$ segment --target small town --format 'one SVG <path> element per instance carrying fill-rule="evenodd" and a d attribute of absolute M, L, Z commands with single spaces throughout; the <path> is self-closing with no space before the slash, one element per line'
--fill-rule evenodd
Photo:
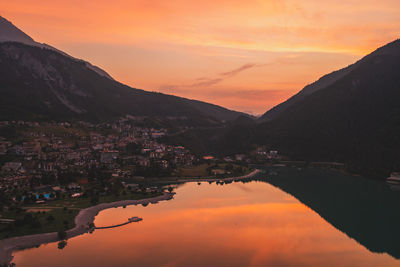
<path fill-rule="evenodd" d="M 75 225 L 74 219 L 80 210 L 99 204 L 132 199 L 140 199 L 161 196 L 164 192 L 171 193 L 173 188 L 167 183 L 180 178 L 221 178 L 231 176 L 240 176 L 251 171 L 246 166 L 249 161 L 248 156 L 240 154 L 219 159 L 209 155 L 203 156 L 196 156 L 183 146 L 169 145 L 163 143 L 161 139 L 169 133 L 166 128 L 151 128 L 143 126 L 140 118 L 129 117 L 110 123 L 95 124 L 86 122 L 50 122 L 4 121 L 0 122 L 2 137 L 0 137 L 0 237 L 9 237 L 53 231 L 63 233 Z M 258 152 L 262 157 L 266 157 L 263 152 Z M 184 126 L 178 131 L 185 131 Z"/>
<path fill-rule="evenodd" d="M 111 124 L 100 124 L 96 125 L 84 122 L 73 124 L 66 122 L 62 123 L 16 122 L 1 122 L 1 125 L 13 126 L 19 132 L 10 139 L 0 138 L 0 154 L 2 159 L 0 188 L 3 197 L 12 192 L 16 201 L 35 199 L 42 201 L 55 197 L 60 192 L 74 192 L 70 195 L 77 197 L 81 194 L 81 186 L 96 180 L 104 180 L 134 177 L 138 179 L 142 177 L 156 177 L 171 176 L 176 167 L 193 165 L 198 159 L 182 146 L 172 146 L 159 143 L 158 139 L 166 134 L 166 130 L 140 127 L 135 127 L 127 120 L 120 120 Z"/>
<path fill-rule="evenodd" d="M 93 124 L 85 122 L 70 123 L 11 121 L 0 121 L 3 136 L 0 140 L 0 208 L 2 212 L 0 231 L 7 235 L 14 226 L 30 226 L 29 233 L 36 228 L 39 233 L 41 226 L 40 217 L 51 222 L 56 216 L 51 214 L 39 216 L 43 210 L 44 214 L 52 210 L 45 207 L 48 203 L 61 209 L 77 209 L 101 203 L 125 199 L 133 199 L 161 194 L 164 189 L 145 184 L 145 177 L 163 177 L 172 176 L 175 170 L 180 167 L 189 167 L 195 164 L 199 159 L 182 146 L 167 145 L 160 143 L 159 139 L 167 133 L 167 129 L 158 129 L 134 126 L 136 120 L 128 119 L 121 119 L 113 123 Z M 62 229 L 68 229 L 74 225 L 73 220 L 76 213 L 70 210 L 64 219 Z"/>
<path fill-rule="evenodd" d="M 242 174 L 245 170 L 240 167 L 234 168 L 234 163 L 241 162 L 249 163 L 249 159 L 243 154 L 239 154 L 232 157 L 227 156 L 222 159 L 222 166 L 216 165 L 212 168 L 208 167 L 206 172 L 204 162 L 208 162 L 208 166 L 215 160 L 213 156 L 198 157 L 182 146 L 177 146 L 162 144 L 159 140 L 168 133 L 167 129 L 158 129 L 135 126 L 137 120 L 123 118 L 113 123 L 92 124 L 87 122 L 70 123 L 66 122 L 44 122 L 4 121 L 0 122 L 0 128 L 10 130 L 8 138 L 0 137 L 0 154 L 1 164 L 0 181 L 1 199 L 4 206 L 11 201 L 15 203 L 41 203 L 58 198 L 64 194 L 73 198 L 77 198 L 87 194 L 89 189 L 102 194 L 119 192 L 124 188 L 152 191 L 148 188 L 144 188 L 141 182 L 148 178 L 157 178 L 177 176 L 219 176 L 227 174 Z M 268 154 L 263 151 L 256 152 L 263 157 L 276 157 L 277 151 L 272 151 Z"/>

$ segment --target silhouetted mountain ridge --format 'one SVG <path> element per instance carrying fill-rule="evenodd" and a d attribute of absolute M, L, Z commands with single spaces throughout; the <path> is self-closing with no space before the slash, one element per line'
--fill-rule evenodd
<path fill-rule="evenodd" d="M 259 146 L 266 146 L 272 150 L 278 150 L 281 154 L 293 159 L 316 161 L 334 161 L 346 163 L 348 170 L 368 176 L 384 179 L 392 172 L 400 170 L 400 40 L 396 40 L 380 48 L 344 70 L 326 76 L 301 93 L 282 109 L 275 113 L 274 118 L 257 124 L 248 124 L 243 127 L 232 126 L 228 129 L 206 133 L 199 131 L 188 134 L 184 137 L 176 138 L 187 146 L 193 144 L 204 153 L 214 153 L 222 156 L 230 154 L 249 152 Z M 320 84 L 328 84 L 325 88 Z"/>
<path fill-rule="evenodd" d="M 300 157 L 312 159 L 331 160 L 345 162 L 355 171 L 364 173 L 368 175 L 383 177 L 400 168 L 400 41 L 398 40 L 379 49 L 362 59 L 353 70 L 332 84 L 312 94 L 291 106 L 272 121 L 260 125 L 257 131 L 256 142 L 265 142 L 279 149 L 285 154 L 295 157 Z"/>
<path fill-rule="evenodd" d="M 314 93 L 331 85 L 348 74 L 359 66 L 369 58 L 374 56 L 381 55 L 389 55 L 398 56 L 399 52 L 398 45 L 399 47 L 399 39 L 376 50 L 372 53 L 353 64 L 352 64 L 347 67 L 333 72 L 329 74 L 325 75 L 318 80 L 308 85 L 296 94 L 285 101 L 274 107 L 268 111 L 259 118 L 260 121 L 270 121 L 278 117 L 287 109 L 292 105 L 302 100 L 308 96 Z"/>
<path fill-rule="evenodd" d="M 297 168 L 275 168 L 271 171 L 276 175 L 268 175 L 264 180 L 273 185 L 290 194 L 306 205 L 317 213 L 329 223 L 371 251 L 377 253 L 387 253 L 397 259 L 400 259 L 400 247 L 398 240 L 400 233 L 400 229 L 398 226 L 400 222 L 400 214 L 393 210 L 394 203 L 398 203 L 400 200 L 399 192 L 380 181 L 376 181 L 371 179 L 364 179 L 340 173 L 314 169 L 304 169 L 299 171 Z"/>
<path fill-rule="evenodd" d="M 108 78 L 113 79 L 107 72 L 96 66 L 95 66 L 88 62 L 80 59 L 75 58 L 62 51 L 59 50 L 47 44 L 43 43 L 39 43 L 34 40 L 29 36 L 14 25 L 11 22 L 0 16 L 0 42 L 17 42 L 25 44 L 42 48 L 45 48 L 56 51 L 75 60 L 83 62 L 86 66 L 96 72 L 100 75 Z"/>
<path fill-rule="evenodd" d="M 102 121 L 128 115 L 141 116 L 170 117 L 168 119 L 185 121 L 190 125 L 220 125 L 222 121 L 233 120 L 244 114 L 226 109 L 216 105 L 174 96 L 134 89 L 115 81 L 104 71 L 83 60 L 76 59 L 48 45 L 38 43 L 5 19 L 0 17 L 0 68 L 1 72 L 0 81 L 0 91 L 1 95 L 0 106 L 0 120 L 18 119 L 59 120 L 73 119 Z"/>

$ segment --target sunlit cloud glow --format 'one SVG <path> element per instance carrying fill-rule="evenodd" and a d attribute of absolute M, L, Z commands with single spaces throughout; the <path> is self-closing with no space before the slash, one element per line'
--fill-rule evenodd
<path fill-rule="evenodd" d="M 261 113 L 282 101 L 322 75 L 348 65 L 378 47 L 400 37 L 400 0 L 350 0 L 346 1 L 332 0 L 321 1 L 311 0 L 298 1 L 294 0 L 227 0 L 213 1 L 161 0 L 147 1 L 141 0 L 87 1 L 83 0 L 51 1 L 14 0 L 0 2 L 0 13 L 38 41 L 48 43 L 77 57 L 86 59 L 110 72 L 115 78 L 134 87 L 155 91 L 178 94 L 182 96 L 204 100 L 230 108 Z"/>

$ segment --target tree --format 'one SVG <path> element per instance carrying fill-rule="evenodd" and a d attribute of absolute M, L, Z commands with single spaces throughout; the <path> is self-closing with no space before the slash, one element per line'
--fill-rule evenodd
<path fill-rule="evenodd" d="M 233 165 L 229 163 L 229 164 L 226 165 L 225 168 L 226 171 L 232 171 L 233 169 Z"/>
<path fill-rule="evenodd" d="M 66 231 L 64 230 L 59 230 L 58 233 L 58 238 L 59 240 L 63 240 L 66 239 L 67 235 Z"/>
<path fill-rule="evenodd" d="M 169 194 L 170 193 L 172 193 L 173 189 L 172 187 L 168 187 Z"/>
<path fill-rule="evenodd" d="M 47 218 L 47 221 L 52 222 L 56 219 L 51 215 L 50 214 Z"/>
<path fill-rule="evenodd" d="M 64 248 L 67 246 L 67 241 L 63 240 L 64 241 L 60 241 L 58 244 L 58 249 L 62 250 Z"/>
<path fill-rule="evenodd" d="M 38 218 L 34 217 L 31 223 L 30 224 L 31 227 L 34 228 L 41 228 L 42 226 Z"/>
<path fill-rule="evenodd" d="M 92 205 L 96 205 L 99 201 L 99 196 L 95 193 L 94 192 L 91 196 L 91 203 Z"/>

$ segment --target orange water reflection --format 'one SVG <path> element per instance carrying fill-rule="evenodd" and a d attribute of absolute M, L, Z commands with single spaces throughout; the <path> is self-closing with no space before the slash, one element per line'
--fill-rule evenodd
<path fill-rule="evenodd" d="M 177 189 L 177 194 L 173 200 L 146 207 L 130 207 L 105 210 L 95 220 L 97 227 L 124 222 L 128 217 L 137 216 L 143 217 L 144 221 L 119 228 L 105 230 L 96 230 L 93 234 L 81 236 L 68 241 L 67 247 L 62 250 L 57 250 L 57 244 L 52 244 L 16 253 L 14 262 L 19 266 L 393 266 L 400 265 L 398 261 L 386 254 L 374 254 L 326 222 L 317 214 L 287 194 L 265 183 L 253 182 L 245 184 L 237 183 L 221 186 L 204 183 L 200 186 L 195 183 L 186 184 Z"/>

